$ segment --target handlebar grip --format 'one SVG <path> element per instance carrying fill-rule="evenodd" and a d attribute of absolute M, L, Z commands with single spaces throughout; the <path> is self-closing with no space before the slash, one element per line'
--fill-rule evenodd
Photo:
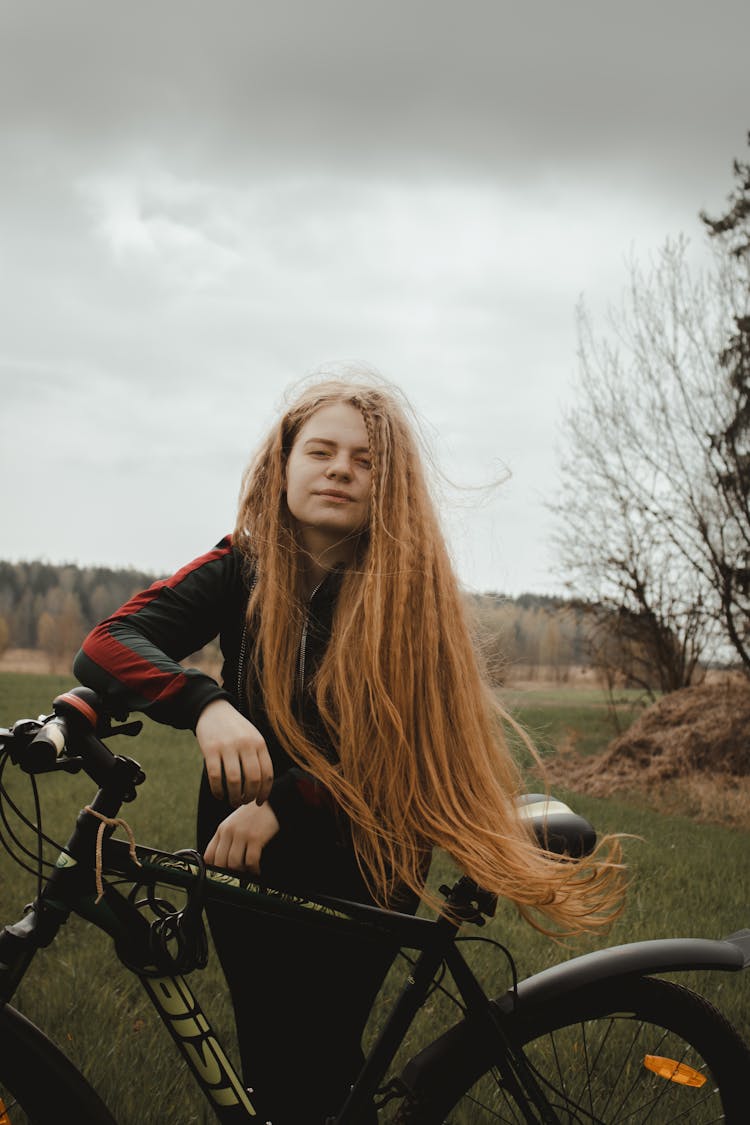
<path fill-rule="evenodd" d="M 81 754 L 85 760 L 84 767 L 98 784 L 102 784 L 110 774 L 115 756 L 95 735 L 100 722 L 101 701 L 91 689 L 75 688 L 55 698 L 53 702 L 54 714 L 45 723 L 24 750 L 19 762 L 26 773 L 47 773 L 57 768 L 59 759 L 67 752 L 75 758 Z"/>
<path fill-rule="evenodd" d="M 28 743 L 32 731 L 24 731 L 25 737 L 19 738 L 13 761 L 30 774 L 63 769 L 73 772 L 83 770 L 102 789 L 107 788 L 116 795 L 116 806 L 135 797 L 135 788 L 146 778 L 139 764 L 133 760 L 113 754 L 102 740 L 116 733 L 133 734 L 139 732 L 141 723 L 112 730 L 103 701 L 89 688 L 77 687 L 55 698 L 53 702 L 54 715 L 42 721 L 25 721 L 15 725 L 30 726 L 37 732 Z"/>
<path fill-rule="evenodd" d="M 39 732 L 29 744 L 23 754 L 23 768 L 25 772 L 34 774 L 48 772 L 54 769 L 58 758 L 65 750 L 68 737 L 67 724 L 64 718 L 60 716 L 55 716 L 45 723 Z"/>
<path fill-rule="evenodd" d="M 71 735 L 71 748 L 74 753 L 80 755 L 82 768 L 100 788 L 110 787 L 118 792 L 117 808 L 121 800 L 129 801 L 135 797 L 135 787 L 145 779 L 145 775 L 137 762 L 114 754 L 100 739 L 112 733 L 103 700 L 92 689 L 77 687 L 56 698 L 52 703 L 56 716 L 67 719 Z"/>
<path fill-rule="evenodd" d="M 103 702 L 95 692 L 88 688 L 78 687 L 57 696 L 53 701 L 53 707 L 56 717 L 64 723 L 68 722 L 72 738 L 70 747 L 74 753 L 82 755 L 84 771 L 100 786 L 106 784 L 115 769 L 116 756 L 100 740 L 97 735 L 101 725 L 104 711 Z"/>
<path fill-rule="evenodd" d="M 56 697 L 53 701 L 53 709 L 56 716 L 66 716 L 73 721 L 77 729 L 89 729 L 94 732 L 98 729 L 104 710 L 103 702 L 93 690 L 82 687 L 76 687 Z"/>

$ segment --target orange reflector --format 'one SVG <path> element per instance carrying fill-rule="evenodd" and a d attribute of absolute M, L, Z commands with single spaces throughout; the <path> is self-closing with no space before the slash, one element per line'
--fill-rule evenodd
<path fill-rule="evenodd" d="M 8 1115 L 5 1104 L 1 1096 L 0 1099 L 0 1125 L 11 1125 L 10 1117 Z"/>
<path fill-rule="evenodd" d="M 702 1087 L 706 1081 L 706 1076 L 699 1071 L 685 1064 L 661 1056 L 645 1055 L 644 1060 L 644 1066 L 662 1078 L 682 1085 L 694 1087 Z"/>

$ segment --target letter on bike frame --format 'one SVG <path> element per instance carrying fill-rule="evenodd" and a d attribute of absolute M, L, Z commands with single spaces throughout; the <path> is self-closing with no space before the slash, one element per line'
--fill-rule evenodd
<path fill-rule="evenodd" d="M 213 1034 L 209 1025 L 189 987 L 182 977 L 165 977 L 153 978 L 143 977 L 142 982 L 148 994 L 199 1081 L 217 1106 L 228 1107 L 240 1104 L 250 1116 L 256 1116 L 256 1112 L 243 1085 Z"/>

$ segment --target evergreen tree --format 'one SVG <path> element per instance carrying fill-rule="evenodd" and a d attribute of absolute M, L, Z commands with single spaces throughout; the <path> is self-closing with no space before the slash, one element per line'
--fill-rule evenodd
<path fill-rule="evenodd" d="M 716 440 L 725 446 L 736 462 L 737 479 L 734 483 L 747 496 L 750 479 L 750 451 L 748 447 L 750 435 L 750 163 L 734 160 L 733 169 L 737 182 L 729 197 L 729 208 L 723 216 L 713 220 L 703 211 L 701 217 L 711 236 L 721 243 L 729 259 L 733 260 L 738 287 L 740 307 L 734 317 L 735 330 L 720 354 L 720 361 L 727 374 L 728 382 L 733 394 L 734 411 L 724 431 L 716 436 Z"/>
<path fill-rule="evenodd" d="M 728 507 L 738 517 L 735 527 L 736 554 L 725 569 L 723 599 L 735 627 L 735 647 L 747 649 L 748 625 L 740 620 L 750 609 L 750 440 L 750 162 L 735 160 L 733 166 L 735 185 L 729 196 L 729 206 L 724 215 L 712 219 L 704 211 L 700 217 L 724 254 L 734 298 L 734 328 L 719 356 L 721 366 L 726 373 L 727 407 L 723 426 L 711 436 L 718 465 L 718 482 L 729 502 Z"/>

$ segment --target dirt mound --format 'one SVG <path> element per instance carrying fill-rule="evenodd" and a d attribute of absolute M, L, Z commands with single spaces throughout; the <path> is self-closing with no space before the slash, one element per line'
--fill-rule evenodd
<path fill-rule="evenodd" d="M 750 682 L 745 679 L 706 684 L 669 694 L 650 708 L 622 735 L 613 741 L 603 754 L 583 759 L 569 753 L 558 754 L 550 763 L 550 776 L 574 789 L 603 796 L 622 789 L 643 789 L 664 781 L 724 776 L 738 778 L 750 778 Z"/>

